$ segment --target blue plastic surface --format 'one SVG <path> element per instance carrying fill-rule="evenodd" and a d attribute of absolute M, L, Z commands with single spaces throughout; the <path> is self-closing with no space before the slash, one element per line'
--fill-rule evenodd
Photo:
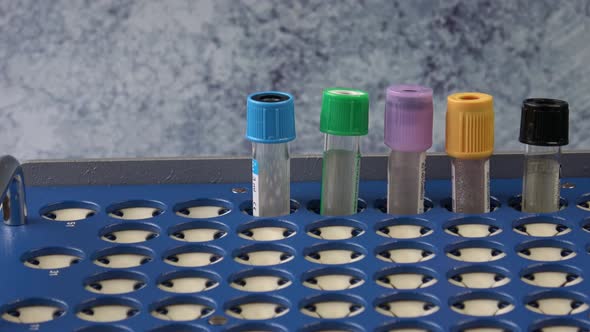
<path fill-rule="evenodd" d="M 441 204 L 450 194 L 451 189 L 449 180 L 428 181 L 425 191 L 435 206 L 422 215 L 405 217 L 384 214 L 376 206 L 386 193 L 386 182 L 363 182 L 360 186 L 360 197 L 367 205 L 363 212 L 344 218 L 351 220 L 350 225 L 359 225 L 365 232 L 351 239 L 333 241 L 317 239 L 305 233 L 309 223 L 327 219 L 307 209 L 320 195 L 320 183 L 292 183 L 292 199 L 298 202 L 299 208 L 293 214 L 275 219 L 285 221 L 282 225 L 296 225 L 296 234 L 283 240 L 268 242 L 256 242 L 238 236 L 238 232 L 248 228 L 243 224 L 257 219 L 241 211 L 251 198 L 251 193 L 233 193 L 232 188 L 240 187 L 249 188 L 249 184 L 212 184 L 178 185 L 45 187 L 28 188 L 28 225 L 18 227 L 0 226 L 1 249 L 0 254 L 0 307 L 3 314 L 13 302 L 30 299 L 55 299 L 65 304 L 65 313 L 55 320 L 38 324 L 14 324 L 0 318 L 0 331 L 145 331 L 169 325 L 165 331 L 244 331 L 252 330 L 287 331 L 316 331 L 315 327 L 323 326 L 320 330 L 378 331 L 411 327 L 434 331 L 457 331 L 465 327 L 479 326 L 476 321 L 514 331 L 531 331 L 551 321 L 558 325 L 578 324 L 580 331 L 589 331 L 588 311 L 568 316 L 551 316 L 532 312 L 524 305 L 538 294 L 549 291 L 550 297 L 563 296 L 589 303 L 590 263 L 587 250 L 590 243 L 590 233 L 581 228 L 590 214 L 575 205 L 590 190 L 590 179 L 564 179 L 575 184 L 574 189 L 561 189 L 568 206 L 553 215 L 563 219 L 563 224 L 571 229 L 570 233 L 550 238 L 538 238 L 516 233 L 512 227 L 524 218 L 534 216 L 517 211 L 508 205 L 509 199 L 520 193 L 521 180 L 492 180 L 491 193 L 502 204 L 499 208 L 483 216 L 502 230 L 499 234 L 478 239 L 464 238 L 447 233 L 444 228 L 462 216 L 448 211 Z M 137 291 L 122 295 L 100 295 L 84 290 L 84 279 L 109 270 L 138 272 L 146 281 L 146 285 Z M 193 297 L 214 306 L 214 312 L 203 318 L 188 322 L 166 322 L 149 314 L 156 302 L 177 298 Z M 125 303 L 138 304 L 138 312 L 130 318 L 115 323 L 93 323 L 77 318 L 76 313 L 82 303 L 103 298 L 125 299 Z M 253 269 L 275 269 L 277 274 L 292 279 L 292 284 L 283 289 L 266 293 L 249 293 L 230 287 L 228 279 L 232 274 Z M 218 276 L 220 284 L 215 288 L 194 294 L 175 294 L 164 291 L 156 286 L 163 274 L 184 270 L 206 271 L 206 275 Z M 565 266 L 568 271 L 580 271 L 583 281 L 573 286 L 549 289 L 530 285 L 519 279 L 523 269 L 544 264 Z M 451 270 L 476 265 L 492 267 L 484 269 L 506 272 L 510 278 L 509 284 L 489 289 L 469 289 L 451 284 L 447 279 Z M 365 279 L 361 286 L 341 291 L 320 291 L 303 286 L 302 276 L 308 278 L 316 268 L 353 268 L 357 277 Z M 55 271 L 32 269 L 22 264 L 23 255 L 32 251 L 49 247 L 65 247 L 84 254 L 81 261 L 70 267 Z M 234 318 L 224 312 L 228 307 L 247 296 L 257 301 L 272 297 L 290 310 L 284 316 L 264 321 L 250 321 Z M 499 317 L 472 317 L 452 310 L 451 305 L 457 296 L 468 298 L 482 294 L 503 299 L 515 305 L 513 310 Z M 382 287 L 375 282 L 375 276 L 384 269 L 397 267 L 409 271 L 431 271 L 438 280 L 434 285 L 414 290 L 399 290 Z M 308 316 L 299 311 L 301 307 L 314 302 L 313 297 L 327 295 L 324 300 L 352 299 L 364 307 L 364 311 L 353 317 L 337 319 L 321 319 Z M 296 255 L 281 265 L 265 267 L 246 266 L 235 261 L 232 256 L 245 246 L 260 245 L 265 248 L 269 243 Z M 138 267 L 127 269 L 111 269 L 98 266 L 92 262 L 98 251 L 115 247 L 138 248 L 133 251 L 153 253 L 153 260 Z M 412 318 L 395 318 L 376 312 L 375 307 L 379 300 L 387 298 L 428 300 L 440 308 L 426 317 Z M 228 235 L 205 243 L 192 244 L 178 241 L 168 236 L 169 230 L 177 225 L 192 222 L 217 221 Z M 148 229 L 159 229 L 160 236 L 142 243 L 117 245 L 99 238 L 104 227 L 126 223 L 148 223 Z M 163 257 L 186 245 L 196 248 L 208 248 L 223 255 L 223 260 L 202 268 L 179 268 L 163 262 Z M 133 221 L 121 220 L 109 216 L 106 210 L 114 204 L 135 200 L 159 201 L 166 210 L 155 218 Z M 82 201 L 99 208 L 95 216 L 72 223 L 53 221 L 40 217 L 46 206 L 64 201 Z M 432 229 L 433 233 L 417 239 L 398 240 L 378 235 L 375 230 L 385 221 L 397 218 L 419 218 L 419 223 Z M 532 261 L 519 256 L 517 251 L 527 247 L 527 242 L 537 240 L 562 245 L 575 251 L 576 256 L 568 260 L 549 263 Z M 487 244 L 506 253 L 506 257 L 487 263 L 466 263 L 447 257 L 446 252 L 468 241 L 475 244 Z M 306 260 L 304 254 L 313 252 L 316 245 L 324 245 L 328 248 L 355 248 L 366 257 L 352 264 L 326 266 Z M 173 210 L 187 206 L 180 204 L 196 199 L 212 199 L 224 201 L 224 206 L 231 208 L 230 213 L 211 219 L 190 219 L 176 214 Z M 431 249 L 436 257 L 421 263 L 399 264 L 384 261 L 376 257 L 378 249 L 401 247 Z M 219 325 L 210 325 L 211 317 L 216 318 Z"/>

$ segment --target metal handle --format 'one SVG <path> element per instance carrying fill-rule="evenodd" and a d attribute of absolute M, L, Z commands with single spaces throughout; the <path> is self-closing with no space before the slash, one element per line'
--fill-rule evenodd
<path fill-rule="evenodd" d="M 0 157 L 0 198 L 2 213 L 2 218 L 5 224 L 12 226 L 24 225 L 26 222 L 25 195 L 24 180 L 23 170 L 19 162 L 13 157 L 9 155 Z"/>

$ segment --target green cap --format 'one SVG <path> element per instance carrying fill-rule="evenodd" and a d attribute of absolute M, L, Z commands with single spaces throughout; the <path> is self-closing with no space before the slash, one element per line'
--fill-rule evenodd
<path fill-rule="evenodd" d="M 368 93 L 360 90 L 341 88 L 328 88 L 323 91 L 322 108 L 320 122 L 320 131 L 328 134 L 340 136 L 360 136 L 368 134 L 368 126 L 369 100 Z"/>

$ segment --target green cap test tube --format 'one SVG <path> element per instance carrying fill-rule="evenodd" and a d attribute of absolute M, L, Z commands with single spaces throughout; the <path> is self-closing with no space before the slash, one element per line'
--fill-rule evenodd
<path fill-rule="evenodd" d="M 360 90 L 340 88 L 330 88 L 323 91 L 321 116 L 320 121 L 320 131 L 325 134 L 324 145 L 322 175 L 321 214 L 335 216 L 350 215 L 357 212 L 360 160 L 360 137 L 368 134 L 369 94 Z"/>

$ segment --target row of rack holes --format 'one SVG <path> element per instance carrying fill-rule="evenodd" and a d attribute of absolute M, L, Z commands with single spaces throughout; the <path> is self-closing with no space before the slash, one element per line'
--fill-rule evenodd
<path fill-rule="evenodd" d="M 484 319 L 471 320 L 459 324 L 451 328 L 451 332 L 481 332 L 485 331 L 494 332 L 517 332 L 522 331 L 513 323 L 501 320 Z M 549 318 L 541 321 L 530 326 L 528 331 L 533 332 L 577 332 L 590 330 L 590 324 L 584 321 L 560 318 Z M 443 330 L 437 325 L 426 321 L 408 320 L 385 325 L 375 330 L 377 332 L 440 332 Z M 331 331 L 354 332 L 365 332 L 364 328 L 356 324 L 341 322 L 323 322 L 310 325 L 298 330 L 300 332 L 327 332 Z M 258 323 L 245 323 L 223 330 L 226 332 L 247 332 L 254 331 L 285 332 L 288 330 L 278 324 Z M 209 329 L 192 325 L 180 324 L 172 324 L 150 330 L 149 332 L 205 332 Z M 78 330 L 75 332 L 130 332 L 131 330 L 117 326 L 107 326 L 101 325 Z"/>
<path fill-rule="evenodd" d="M 520 329 L 513 323 L 502 320 L 482 318 L 484 319 L 473 319 L 458 324 L 451 328 L 451 332 L 481 332 L 485 331 L 494 332 L 514 332 L 525 331 Z M 590 327 L 590 323 L 573 319 L 555 318 L 549 318 L 531 325 L 527 331 L 534 332 L 572 332 L 587 331 Z M 438 325 L 422 320 L 407 320 L 384 325 L 376 329 L 375 332 L 440 332 L 443 330 Z M 366 332 L 365 328 L 353 323 L 339 322 L 320 322 L 305 327 L 296 331 L 301 332 L 327 332 L 331 331 L 348 332 Z M 224 330 L 226 332 L 248 332 L 253 331 L 286 332 L 287 329 L 277 324 L 257 323 L 246 323 Z M 207 331 L 207 329 L 190 325 L 174 325 L 155 329 L 149 332 L 175 332 L 179 331 L 194 332 L 202 332 Z M 112 331 L 100 331 L 103 332 L 129 332 L 126 330 L 114 330 Z M 93 331 L 80 330 L 79 332 L 98 332 L 93 330 Z"/>
<path fill-rule="evenodd" d="M 239 227 L 238 232 L 239 236 L 246 239 L 257 241 L 268 241 L 283 240 L 296 234 L 296 226 L 289 222 L 274 220 L 263 220 L 245 224 Z M 355 221 L 344 219 L 329 219 L 313 223 L 307 227 L 307 234 L 315 238 L 327 240 L 340 240 L 349 239 L 360 236 L 365 232 L 363 224 Z M 105 241 L 127 244 L 144 242 L 159 237 L 159 228 L 154 225 L 141 223 L 133 224 L 127 223 L 108 226 L 100 232 L 101 236 Z M 169 236 L 177 240 L 185 242 L 205 242 L 219 239 L 227 235 L 228 228 L 222 223 L 207 221 L 182 224 L 172 227 Z M 545 216 L 536 216 L 515 221 L 514 231 L 523 235 L 539 237 L 554 237 L 569 233 L 572 229 L 567 226 L 564 219 Z M 408 239 L 422 237 L 432 234 L 433 230 L 427 221 L 405 218 L 401 220 L 389 220 L 377 224 L 377 234 L 388 238 Z M 473 217 L 450 221 L 444 231 L 456 236 L 468 238 L 489 237 L 499 234 L 503 229 L 492 219 Z M 586 231 L 590 230 L 590 222 L 585 219 L 583 227 Z"/>
<path fill-rule="evenodd" d="M 298 306 L 300 311 L 307 316 L 323 319 L 339 319 L 353 317 L 363 312 L 368 306 L 363 299 L 355 295 L 333 293 L 312 296 L 301 301 Z M 273 295 L 248 295 L 225 302 L 223 309 L 224 313 L 231 317 L 243 320 L 269 320 L 288 314 L 291 306 L 288 300 L 282 297 Z M 482 291 L 477 291 L 450 297 L 448 304 L 452 310 L 467 316 L 478 317 L 491 317 L 503 315 L 515 309 L 516 303 L 512 297 L 505 293 Z M 423 293 L 398 293 L 380 297 L 373 302 L 374 309 L 381 315 L 398 318 L 415 318 L 428 316 L 438 311 L 442 304 L 436 297 Z M 181 322 L 197 320 L 212 315 L 216 309 L 215 303 L 208 299 L 191 296 L 176 296 L 151 304 L 148 309 L 151 315 L 161 320 Z M 103 297 L 84 302 L 76 307 L 76 316 L 85 321 L 105 323 L 118 322 L 137 315 L 141 312 L 141 304 L 137 301 L 129 298 Z M 563 291 L 545 291 L 525 297 L 523 305 L 529 310 L 538 314 L 554 316 L 570 316 L 584 312 L 589 308 L 586 296 L 579 293 Z M 43 298 L 32 298 L 5 305 L 2 311 L 2 319 L 13 323 L 30 324 L 47 322 L 63 316 L 67 310 L 66 304 L 61 301 Z"/>
<path fill-rule="evenodd" d="M 114 243 L 128 244 L 145 242 L 160 236 L 160 228 L 154 224 L 140 223 L 109 224 L 98 233 L 103 240 Z M 292 236 L 296 233 L 297 226 L 290 222 L 278 220 L 267 219 L 246 223 L 240 226 L 237 231 L 240 237 L 251 240 L 260 241 L 269 241 L 282 240 Z M 360 222 L 348 219 L 324 219 L 306 226 L 307 234 L 315 238 L 327 240 L 342 240 L 361 236 L 365 231 L 365 226 Z M 174 239 L 185 242 L 205 242 L 219 239 L 227 235 L 229 228 L 224 224 L 213 221 L 198 221 L 185 223 L 170 227 L 169 236 Z M 563 235 L 569 233 L 571 229 L 563 218 L 548 216 L 534 216 L 517 220 L 513 224 L 514 231 L 523 235 L 539 237 L 551 237 Z M 427 220 L 414 218 L 399 218 L 376 223 L 376 231 L 379 235 L 390 238 L 407 239 L 423 237 L 433 233 L 433 228 Z M 444 227 L 446 233 L 465 238 L 489 237 L 499 234 L 502 230 L 500 224 L 493 219 L 481 217 L 468 217 L 448 221 Z M 585 231 L 590 231 L 590 220 L 584 220 L 582 227 Z"/>
<path fill-rule="evenodd" d="M 368 253 L 365 248 L 353 243 L 326 243 L 304 248 L 303 254 L 307 260 L 318 264 L 333 265 L 353 263 L 366 257 Z M 295 255 L 295 250 L 289 246 L 276 244 L 253 244 L 237 250 L 232 254 L 235 261 L 245 265 L 256 266 L 269 266 L 282 264 L 292 260 Z M 445 252 L 448 257 L 458 261 L 474 263 L 489 262 L 501 259 L 506 256 L 506 250 L 503 245 L 497 242 L 478 240 L 470 240 L 446 246 Z M 386 262 L 397 263 L 418 263 L 432 259 L 436 253 L 435 247 L 427 243 L 414 241 L 400 241 L 378 246 L 375 250 L 376 257 Z M 571 259 L 577 254 L 574 244 L 570 242 L 546 239 L 525 242 L 516 246 L 516 252 L 523 258 L 535 261 L 555 262 Z M 162 258 L 167 264 L 182 267 L 200 267 L 215 264 L 223 259 L 224 251 L 220 248 L 207 245 L 187 245 L 166 251 Z M 79 263 L 85 255 L 77 249 L 61 247 L 47 247 L 25 253 L 21 258 L 26 266 L 37 269 L 61 269 Z M 141 247 L 122 246 L 100 250 L 91 257 L 96 265 L 109 268 L 130 268 L 149 263 L 155 256 L 151 250 Z"/>
<path fill-rule="evenodd" d="M 76 221 L 89 218 L 97 214 L 99 210 L 99 206 L 91 202 L 73 201 L 66 201 L 60 203 L 52 204 L 41 209 L 41 215 L 46 219 L 58 221 Z M 132 220 L 149 219 L 163 214 L 166 208 L 163 203 L 151 200 L 135 200 L 115 204 L 108 207 L 107 212 L 110 216 L 117 219 Z M 190 218 L 212 218 L 222 216 L 229 213 L 232 209 L 232 204 L 228 201 L 217 199 L 198 199 L 181 203 L 174 206 L 175 215 Z M 588 195 L 584 195 L 578 202 L 577 206 L 582 209 L 590 211 L 590 199 Z M 307 209 L 318 214 L 320 213 L 320 200 L 310 200 Z M 521 196 L 514 196 L 508 200 L 508 205 L 520 211 Z M 240 205 L 240 210 L 244 213 L 252 215 L 252 201 L 246 201 Z M 378 199 L 373 206 L 385 213 L 387 204 L 386 199 Z M 492 197 L 490 201 L 490 212 L 500 208 L 500 203 L 497 199 Z M 441 206 L 452 212 L 451 200 L 448 198 L 441 201 Z M 367 209 L 367 203 L 359 198 L 357 214 Z M 426 212 L 435 206 L 430 199 L 424 199 L 424 211 Z M 291 200 L 291 213 L 295 212 L 301 207 L 298 202 Z M 560 209 L 567 207 L 567 200 L 560 198 Z"/>
<path fill-rule="evenodd" d="M 333 267 L 314 270 L 303 274 L 302 279 L 305 286 L 316 290 L 332 291 L 352 289 L 363 284 L 366 278 L 363 273 L 355 269 Z M 447 275 L 449 282 L 457 286 L 474 289 L 493 288 L 502 286 L 510 282 L 510 273 L 503 268 L 490 266 L 468 266 L 452 270 Z M 293 278 L 289 273 L 280 270 L 258 269 L 244 271 L 230 276 L 228 281 L 232 287 L 240 290 L 254 292 L 270 292 L 291 286 Z M 158 287 L 165 291 L 176 293 L 195 293 L 209 290 L 219 285 L 221 278 L 215 273 L 203 271 L 183 270 L 165 274 L 157 279 Z M 521 274 L 521 280 L 532 285 L 542 287 L 568 287 L 579 283 L 583 280 L 581 271 L 577 268 L 553 264 L 541 264 L 524 269 Z M 421 289 L 434 285 L 439 277 L 431 270 L 420 267 L 395 267 L 378 272 L 375 276 L 376 283 L 383 287 L 395 289 Z M 89 291 L 101 294 L 120 294 L 129 293 L 143 288 L 147 283 L 147 277 L 139 273 L 127 271 L 110 271 L 87 278 L 84 287 Z"/>

